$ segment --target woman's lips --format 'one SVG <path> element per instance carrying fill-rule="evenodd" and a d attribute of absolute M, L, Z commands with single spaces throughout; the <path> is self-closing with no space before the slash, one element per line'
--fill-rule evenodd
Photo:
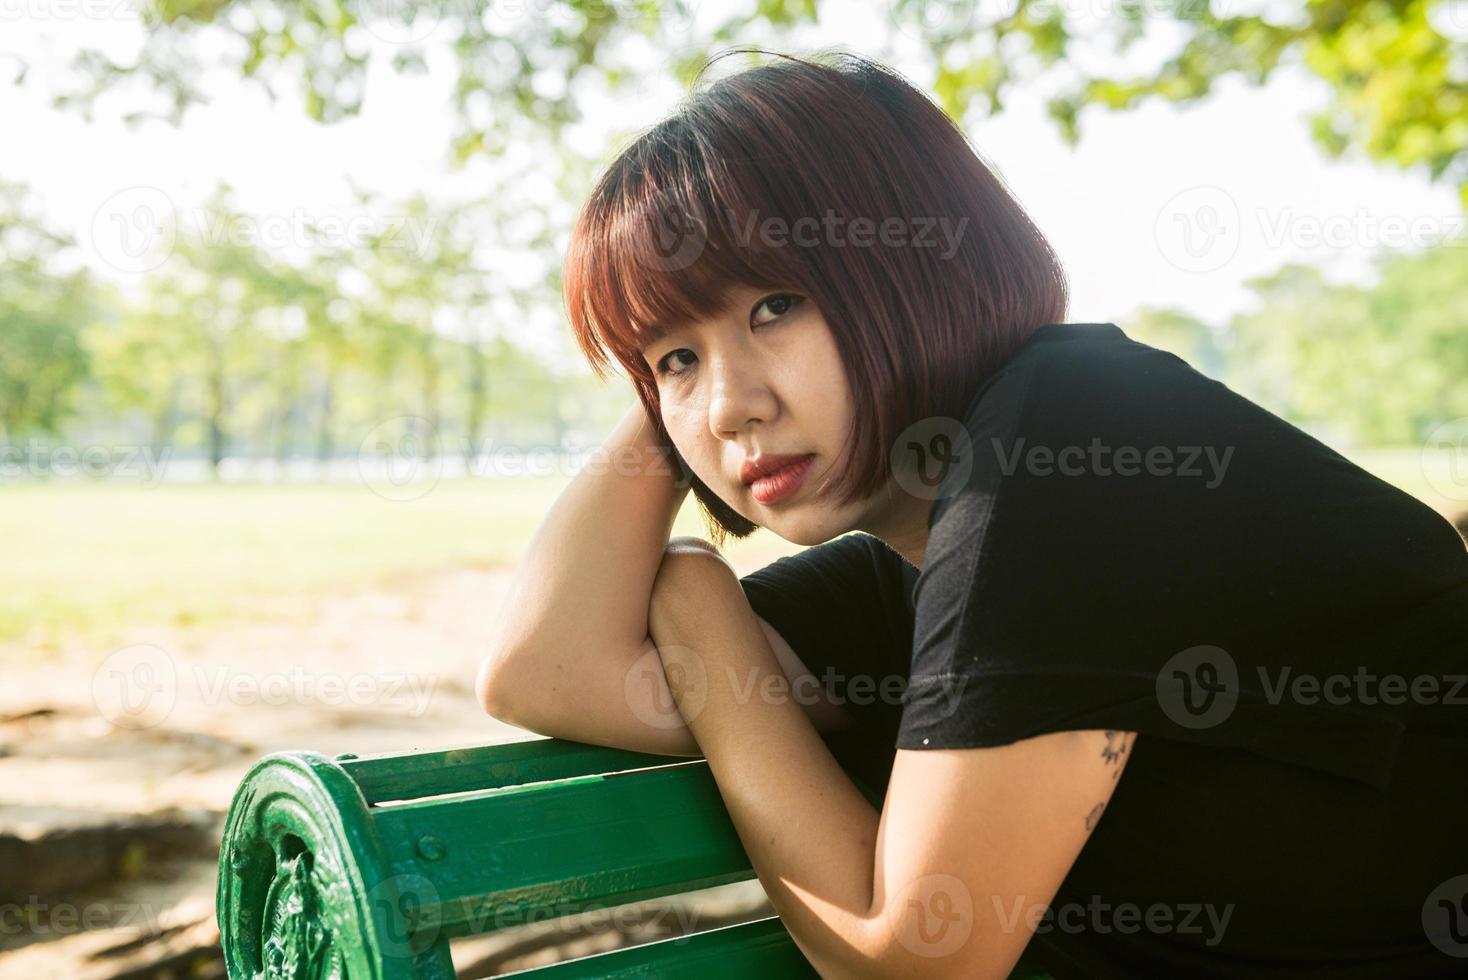
<path fill-rule="evenodd" d="M 812 466 L 814 455 L 809 455 L 800 460 L 774 472 L 758 478 L 749 484 L 751 495 L 762 504 L 771 505 L 781 502 L 794 494 L 802 485 Z"/>

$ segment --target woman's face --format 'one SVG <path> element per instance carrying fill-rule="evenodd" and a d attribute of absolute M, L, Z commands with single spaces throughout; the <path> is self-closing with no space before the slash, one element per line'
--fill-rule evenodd
<path fill-rule="evenodd" d="M 675 447 L 700 480 L 741 515 L 794 543 L 818 544 L 860 525 L 867 507 L 859 500 L 839 510 L 832 507 L 836 487 L 820 488 L 823 481 L 836 472 L 853 419 L 853 401 L 842 361 L 827 322 L 813 301 L 797 291 L 740 287 L 733 289 L 724 310 L 709 319 L 685 325 L 645 348 L 642 355 L 657 379 L 663 421 Z M 775 501 L 768 498 L 766 483 L 747 485 L 741 477 L 741 466 L 766 455 L 815 456 L 798 488 Z"/>

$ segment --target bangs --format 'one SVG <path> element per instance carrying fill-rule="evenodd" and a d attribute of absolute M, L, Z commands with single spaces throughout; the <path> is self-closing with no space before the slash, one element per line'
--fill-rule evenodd
<path fill-rule="evenodd" d="M 652 378 L 640 351 L 676 328 L 722 312 L 734 288 L 803 284 L 804 278 L 796 255 L 762 245 L 750 217 L 779 213 L 772 202 L 761 200 L 752 172 L 722 169 L 717 179 L 706 171 L 693 143 L 673 144 L 669 136 L 642 144 L 654 151 L 622 158 L 581 214 L 565 264 L 565 292 L 569 313 L 584 354 L 603 378 L 602 367 L 615 358 L 631 375 Z"/>

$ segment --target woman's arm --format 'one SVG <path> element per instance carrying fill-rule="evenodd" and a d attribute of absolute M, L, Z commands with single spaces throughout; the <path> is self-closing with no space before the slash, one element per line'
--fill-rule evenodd
<path fill-rule="evenodd" d="M 495 718 L 543 735 L 660 754 L 695 756 L 700 754 L 668 690 L 660 662 L 648 636 L 648 613 L 652 584 L 666 555 L 690 552 L 728 567 L 712 546 L 696 538 L 669 538 L 670 529 L 689 488 L 676 486 L 672 466 L 661 455 L 654 441 L 655 430 L 639 402 L 633 404 L 595 457 L 559 496 L 532 540 L 502 606 L 489 656 L 483 660 L 476 685 L 481 706 Z M 758 620 L 787 677 L 804 692 L 817 688 L 807 669 L 773 627 Z M 843 708 L 819 698 L 806 700 L 806 709 L 819 730 L 836 730 L 851 723 Z"/>
<path fill-rule="evenodd" d="M 631 658 L 646 642 L 648 600 L 674 521 L 689 488 L 677 486 L 673 466 L 657 449 L 655 430 L 640 402 L 633 402 L 609 436 L 555 500 L 518 563 L 511 587 L 502 605 L 489 652 L 478 674 L 477 691 L 485 710 L 505 720 L 534 722 L 556 706 L 556 699 L 597 662 L 612 657 Z"/>
<path fill-rule="evenodd" d="M 741 597 L 738 581 L 712 563 L 671 556 L 655 584 L 650 613 L 651 630 L 675 697 L 708 764 L 752 865 L 792 938 L 822 976 L 870 980 L 916 977 L 1002 980 L 1012 970 L 1063 880 L 1100 818 L 1130 754 L 1132 732 L 1061 731 L 990 748 L 897 750 L 884 806 L 879 812 L 859 793 L 789 697 L 765 695 L 776 665 Z"/>

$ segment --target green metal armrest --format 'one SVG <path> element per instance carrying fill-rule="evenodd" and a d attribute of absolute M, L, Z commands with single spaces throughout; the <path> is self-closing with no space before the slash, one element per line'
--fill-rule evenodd
<path fill-rule="evenodd" d="M 630 752 L 564 740 L 539 738 L 492 745 L 365 758 L 297 752 L 268 755 L 251 769 L 234 795 L 221 843 L 217 911 L 227 973 L 238 980 L 450 980 L 454 975 L 449 953 L 450 939 L 755 878 L 705 760 Z M 517 977 L 652 977 L 695 973 L 703 980 L 818 976 L 776 916 L 508 974 Z M 882 802 L 858 781 L 877 807 Z"/>

